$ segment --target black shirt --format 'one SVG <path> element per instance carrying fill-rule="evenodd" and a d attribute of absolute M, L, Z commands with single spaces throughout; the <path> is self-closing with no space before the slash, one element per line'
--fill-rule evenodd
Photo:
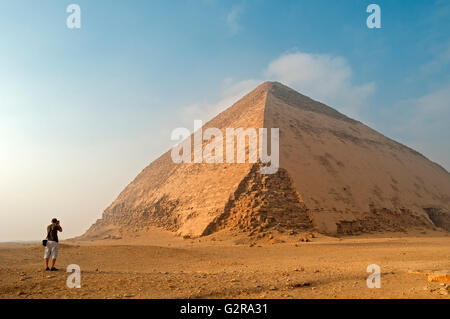
<path fill-rule="evenodd" d="M 60 230 L 60 226 L 59 226 L 55 224 L 52 224 L 47 227 L 47 234 L 48 232 L 47 240 L 52 241 L 58 242 L 58 230 Z"/>

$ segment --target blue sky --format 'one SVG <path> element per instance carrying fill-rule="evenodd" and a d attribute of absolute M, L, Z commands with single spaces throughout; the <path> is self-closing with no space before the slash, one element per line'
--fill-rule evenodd
<path fill-rule="evenodd" d="M 369 1 L 359 0 L 337 1 L 243 1 L 196 0 L 178 1 L 121 1 L 91 0 L 65 1 L 57 0 L 27 1 L 0 1 L 0 226 L 0 240 L 37 239 L 43 236 L 45 225 L 52 216 L 59 216 L 66 225 L 67 237 L 83 232 L 147 164 L 170 147 L 170 130 L 181 125 L 191 127 L 195 118 L 208 119 L 264 80 L 278 80 L 367 124 L 386 135 L 410 146 L 450 170 L 449 126 L 450 112 L 450 1 Z M 368 29 L 366 8 L 371 2 L 381 6 L 382 29 Z M 71 2 L 81 6 L 81 29 L 68 29 L 66 8 Z M 22 225 L 20 230 L 10 228 L 12 218 Z"/>

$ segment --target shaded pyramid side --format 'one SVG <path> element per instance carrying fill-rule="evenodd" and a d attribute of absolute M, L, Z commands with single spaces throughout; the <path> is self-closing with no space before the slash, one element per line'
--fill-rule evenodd
<path fill-rule="evenodd" d="M 413 150 L 384 136 L 360 122 L 354 120 L 319 102 L 313 100 L 279 83 L 273 83 L 267 95 L 264 122 L 264 127 L 280 127 L 280 166 L 288 171 L 293 180 L 294 187 L 301 195 L 317 228 L 323 232 L 333 234 L 350 234 L 373 231 L 402 231 L 412 227 L 432 228 L 436 226 L 448 230 L 450 219 L 450 174 L 444 169 Z"/>

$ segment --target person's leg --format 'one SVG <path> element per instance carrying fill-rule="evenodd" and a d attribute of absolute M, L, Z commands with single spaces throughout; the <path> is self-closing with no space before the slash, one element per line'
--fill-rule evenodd
<path fill-rule="evenodd" d="M 52 259 L 52 263 L 51 270 L 55 271 L 56 270 L 55 265 L 58 253 L 58 243 L 54 243 L 54 247 L 52 249 L 52 253 L 51 255 Z"/>
<path fill-rule="evenodd" d="M 51 252 L 51 251 L 47 245 L 45 248 L 44 256 L 45 268 L 47 270 L 49 270 L 48 264 Z"/>

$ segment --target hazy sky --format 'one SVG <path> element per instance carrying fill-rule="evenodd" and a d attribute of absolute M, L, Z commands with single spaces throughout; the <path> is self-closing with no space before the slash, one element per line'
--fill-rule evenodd
<path fill-rule="evenodd" d="M 61 219 L 65 238 L 81 234 L 94 222 L 127 184 L 149 163 L 170 147 L 170 131 L 179 126 L 192 127 L 194 118 L 207 119 L 265 80 L 278 80 L 367 124 L 384 134 L 416 149 L 450 171 L 450 1 L 366 1 L 362 0 L 342 1 L 272 1 L 254 0 L 228 1 L 210 0 L 170 1 L 109 1 L 15 0 L 0 3 L 0 241 L 43 239 L 45 227 L 53 216 Z M 382 29 L 368 29 L 366 8 L 371 2 L 381 6 Z M 66 8 L 71 2 L 81 6 L 81 29 L 68 29 Z"/>

